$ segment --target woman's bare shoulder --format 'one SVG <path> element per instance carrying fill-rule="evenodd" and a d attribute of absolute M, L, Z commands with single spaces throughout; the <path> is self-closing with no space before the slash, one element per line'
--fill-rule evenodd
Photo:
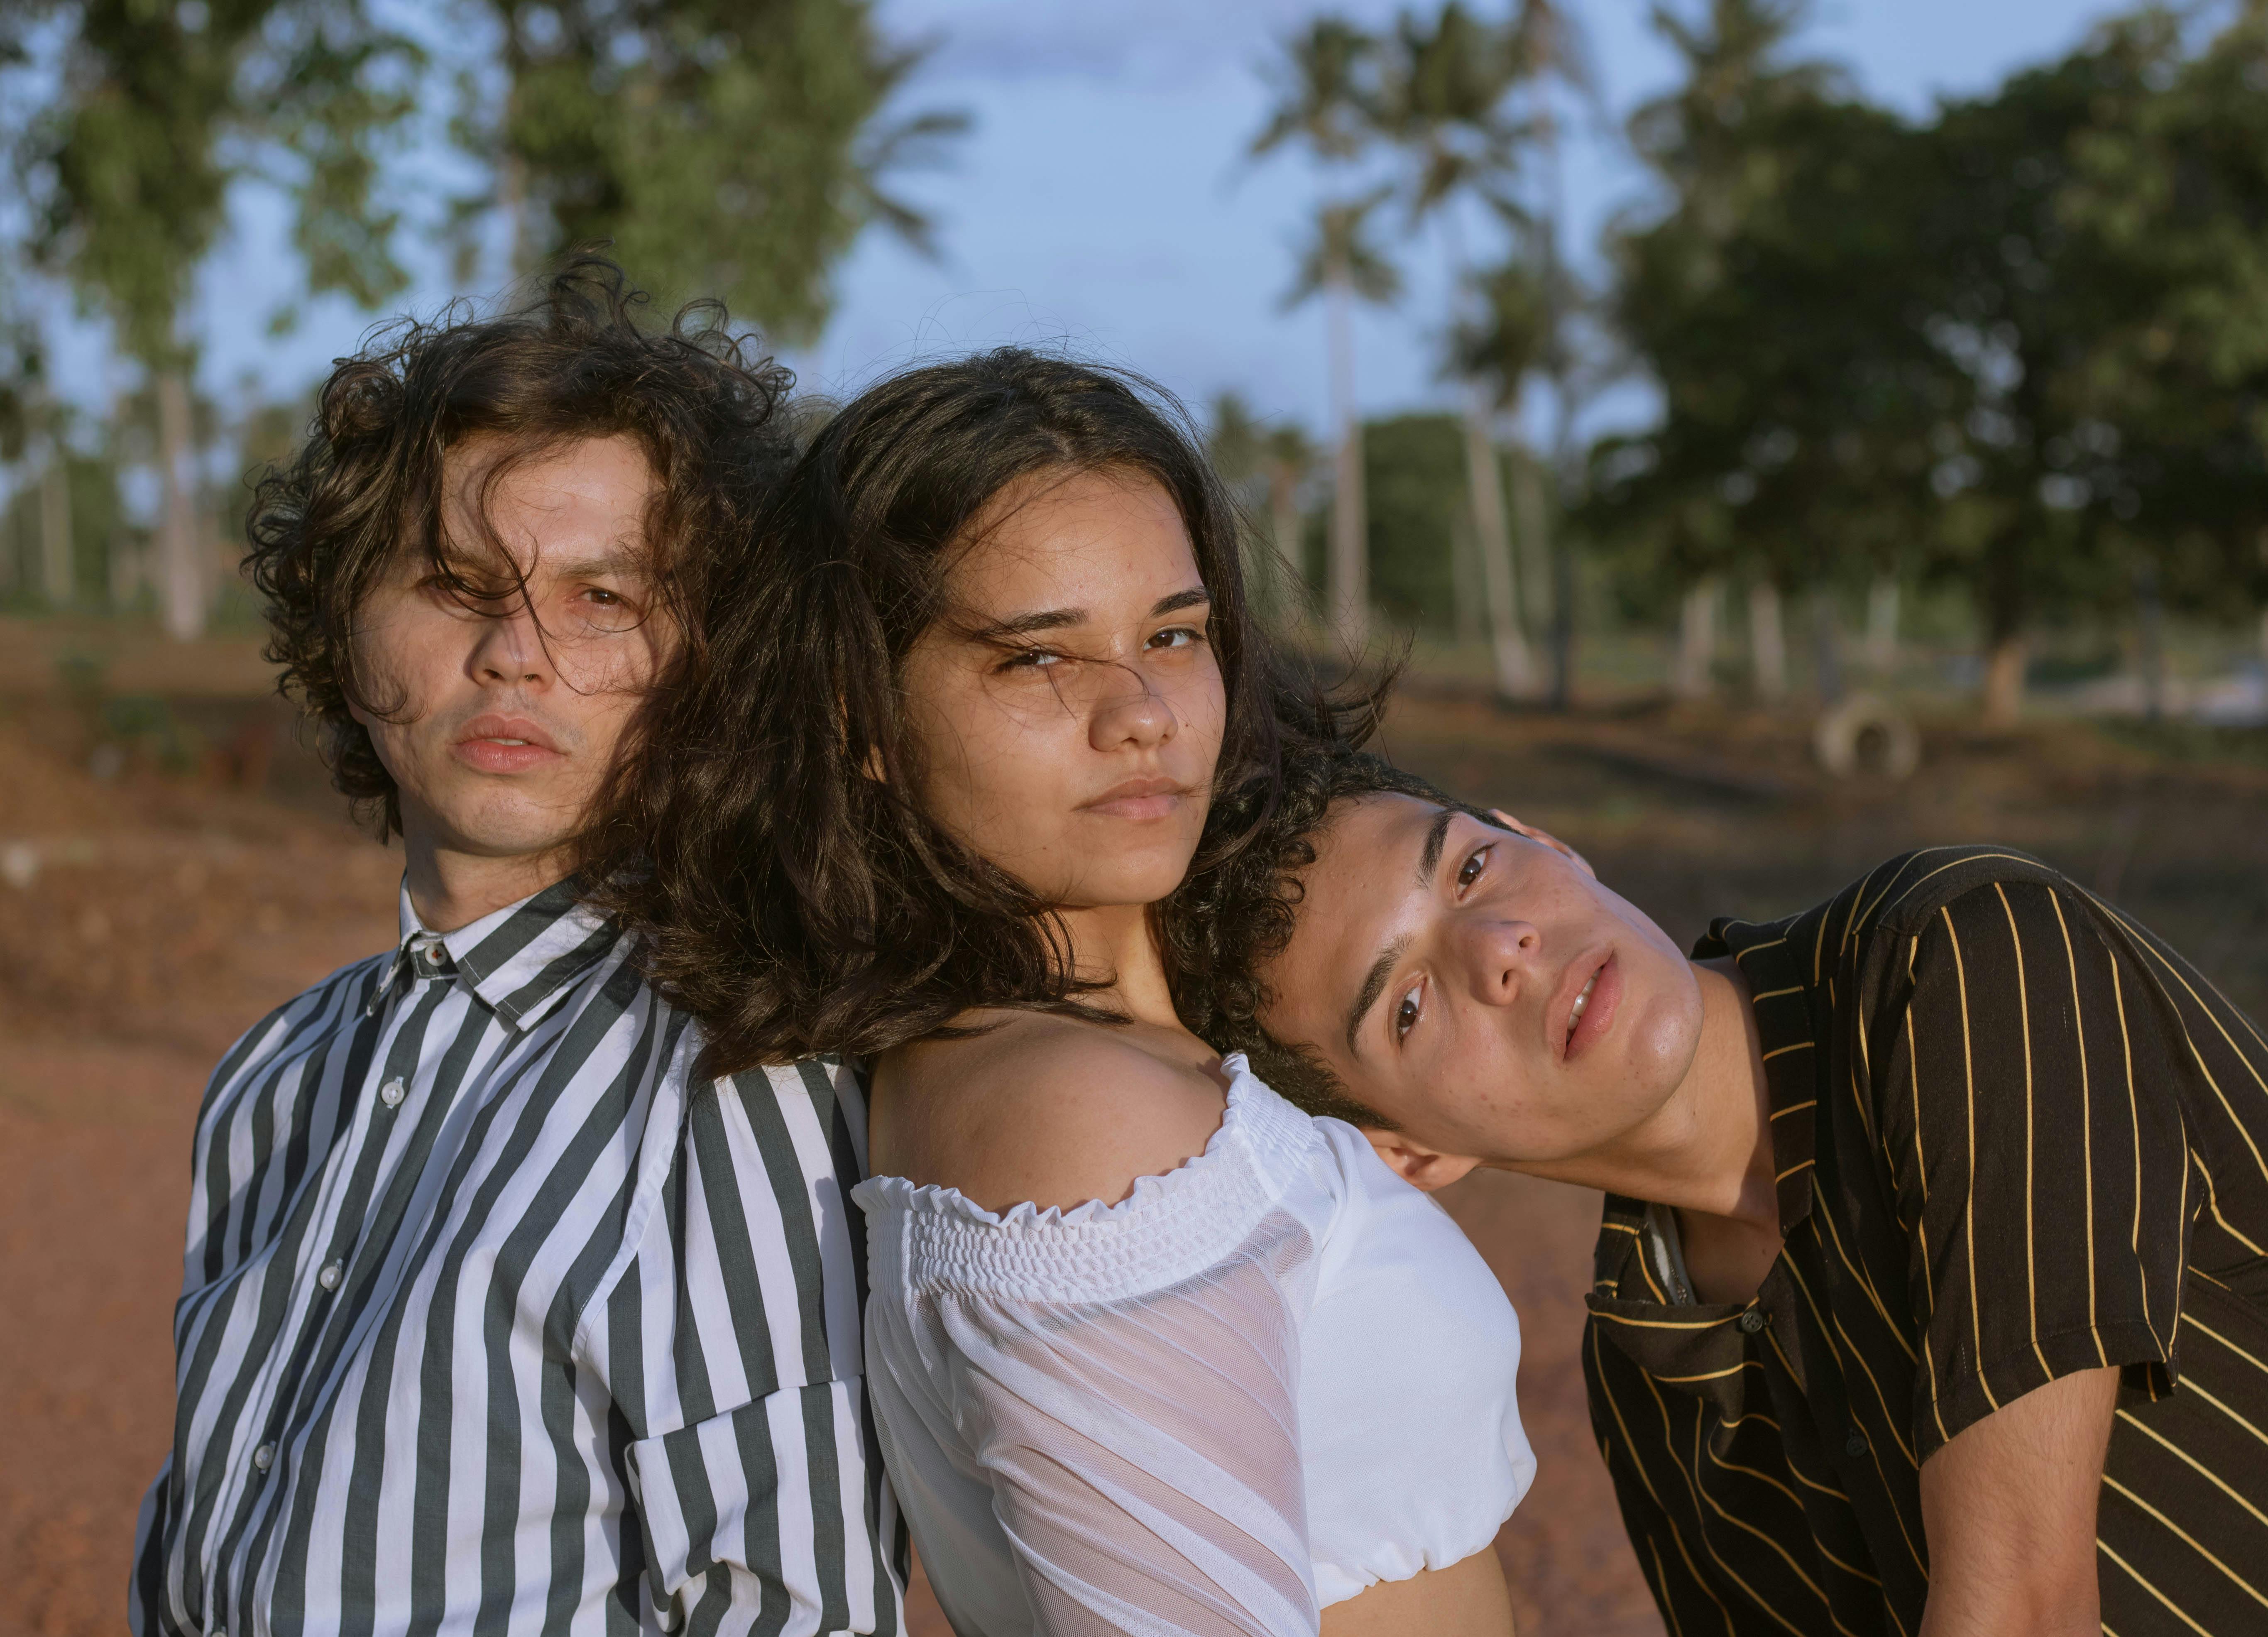
<path fill-rule="evenodd" d="M 1216 1069 L 1158 1031 L 1116 1028 L 1038 1013 L 998 1015 L 983 1033 L 964 1038 L 919 1043 L 890 1054 L 880 1088 L 888 1128 L 875 1164 L 920 1183 L 951 1186 L 983 1208 L 1000 1212 L 1027 1201 L 1041 1208 L 1123 1200 L 1138 1177 L 1168 1173 L 1201 1151 L 1219 1125 L 1225 1105 L 1224 1084 Z"/>

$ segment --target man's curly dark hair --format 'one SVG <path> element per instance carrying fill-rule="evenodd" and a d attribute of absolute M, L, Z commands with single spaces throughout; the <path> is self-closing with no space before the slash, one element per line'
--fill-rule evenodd
<path fill-rule="evenodd" d="M 1400 793 L 1480 815 L 1366 748 L 1385 697 L 1384 683 L 1367 694 L 1368 709 L 1359 713 L 1316 712 L 1285 724 L 1278 766 L 1268 777 L 1254 778 L 1215 799 L 1207 826 L 1244 838 L 1217 864 L 1195 874 L 1162 908 L 1161 927 L 1177 1010 L 1186 1026 L 1218 1051 L 1247 1052 L 1253 1072 L 1280 1095 L 1311 1114 L 1378 1129 L 1394 1130 L 1393 1122 L 1360 1102 L 1310 1046 L 1277 1040 L 1258 1021 L 1272 998 L 1259 972 L 1287 947 L 1304 891 L 1299 875 L 1316 860 L 1315 840 L 1344 802 L 1371 794 Z"/>
<path fill-rule="evenodd" d="M 430 322 L 405 318 L 374 333 L 358 355 L 339 361 L 322 387 L 306 440 L 291 461 L 259 479 L 250 512 L 245 571 L 261 599 L 271 635 L 264 656 L 282 667 L 279 687 L 313 722 L 335 785 L 386 838 L 401 829 L 399 792 L 353 709 L 385 716 L 394 706 L 372 697 L 351 643 L 358 607 L 404 550 L 424 554 L 442 582 L 473 607 L 519 589 L 507 564 L 497 585 L 469 585 L 459 557 L 446 557 L 440 515 L 444 461 L 452 447 L 474 436 L 504 439 L 503 468 L 581 439 L 629 436 L 644 450 L 658 483 L 647 536 L 656 605 L 677 621 L 681 639 L 651 695 L 665 696 L 704 645 L 697 617 L 710 579 L 744 565 L 758 507 L 793 460 L 786 416 L 779 411 L 792 377 L 731 329 L 724 308 L 711 301 L 687 306 L 666 328 L 645 320 L 646 299 L 610 261 L 586 254 L 567 262 L 533 301 L 497 315 L 477 319 L 460 303 Z"/>

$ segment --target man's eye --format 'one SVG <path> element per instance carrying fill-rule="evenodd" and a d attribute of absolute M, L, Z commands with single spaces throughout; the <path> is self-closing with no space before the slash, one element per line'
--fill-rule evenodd
<path fill-rule="evenodd" d="M 1413 985 L 1403 998 L 1397 1007 L 1394 1022 L 1395 1036 L 1397 1043 L 1404 1040 L 1419 1018 L 1419 999 L 1423 984 Z"/>
<path fill-rule="evenodd" d="M 1457 885 L 1460 889 L 1469 887 L 1484 869 L 1488 855 L 1492 848 L 1485 846 L 1477 850 L 1466 859 L 1461 868 L 1457 879 Z"/>

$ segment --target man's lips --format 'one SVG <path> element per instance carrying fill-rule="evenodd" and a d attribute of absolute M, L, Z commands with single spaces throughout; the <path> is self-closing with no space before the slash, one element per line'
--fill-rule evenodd
<path fill-rule="evenodd" d="M 551 735 L 535 723 L 526 719 L 485 714 L 467 724 L 452 747 L 453 754 L 462 763 L 482 772 L 502 774 L 519 773 L 561 760 L 562 755 Z"/>
<path fill-rule="evenodd" d="M 1189 794 L 1189 786 L 1162 777 L 1145 777 L 1125 780 L 1081 806 L 1081 811 L 1123 820 L 1151 820 L 1162 818 L 1173 813 Z"/>
<path fill-rule="evenodd" d="M 1547 1014 L 1552 1021 L 1551 1047 L 1563 1061 L 1572 1060 L 1608 1032 L 1622 996 L 1623 981 L 1618 961 L 1612 948 L 1588 953 L 1570 964 Z"/>

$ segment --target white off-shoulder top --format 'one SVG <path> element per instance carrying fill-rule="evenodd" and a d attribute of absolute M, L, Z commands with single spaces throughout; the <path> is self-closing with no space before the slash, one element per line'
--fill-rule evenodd
<path fill-rule="evenodd" d="M 1535 1464 L 1516 1411 L 1517 1320 L 1495 1277 L 1444 1211 L 1388 1169 L 1354 1128 L 1301 1113 L 1250 1074 L 1240 1055 L 1223 1063 L 1233 1077 L 1222 1124 L 1202 1154 L 1167 1176 L 1143 1178 L 1119 1205 L 987 1212 L 951 1189 L 875 1176 L 853 1190 L 869 1231 L 868 1384 L 890 1480 L 942 1609 L 961 1637 L 1102 1633 L 1314 1634 L 1323 1606 L 1485 1549 L 1530 1483 Z"/>

